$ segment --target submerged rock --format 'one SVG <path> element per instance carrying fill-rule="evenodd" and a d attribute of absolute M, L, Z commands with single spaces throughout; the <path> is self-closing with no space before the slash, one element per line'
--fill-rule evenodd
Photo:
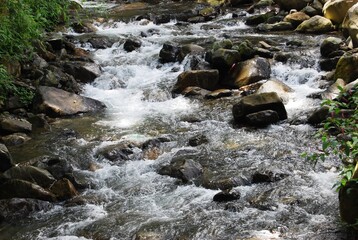
<path fill-rule="evenodd" d="M 0 173 L 4 172 L 13 166 L 14 166 L 14 164 L 11 155 L 8 150 L 6 146 L 4 144 L 0 143 Z"/>
<path fill-rule="evenodd" d="M 93 112 L 99 111 L 104 109 L 105 105 L 101 102 L 97 100 L 85 97 L 83 97 L 73 93 L 67 92 L 63 90 L 51 87 L 39 86 L 37 96 L 35 97 L 35 101 L 34 105 L 35 111 L 44 113 L 54 117 L 72 115 L 80 113 Z"/>

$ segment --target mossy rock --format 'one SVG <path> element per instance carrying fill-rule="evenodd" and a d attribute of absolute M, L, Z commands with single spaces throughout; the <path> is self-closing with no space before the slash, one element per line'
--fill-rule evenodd
<path fill-rule="evenodd" d="M 340 58 L 336 66 L 335 79 L 339 79 L 339 78 L 343 79 L 346 83 L 350 83 L 358 78 L 358 67 L 357 69 L 358 63 L 358 52 L 348 52 Z"/>

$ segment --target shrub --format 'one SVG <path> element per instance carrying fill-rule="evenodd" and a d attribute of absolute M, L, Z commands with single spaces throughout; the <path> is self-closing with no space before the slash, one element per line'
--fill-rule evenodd
<path fill-rule="evenodd" d="M 321 104 L 329 107 L 329 117 L 324 121 L 322 126 L 318 131 L 316 137 L 321 138 L 322 145 L 318 152 L 311 154 L 304 153 L 304 156 L 316 163 L 319 160 L 325 160 L 328 155 L 335 155 L 341 160 L 342 164 L 341 180 L 338 185 L 338 189 L 344 186 L 349 180 L 356 179 L 358 180 L 358 174 L 357 170 L 358 162 L 358 107 L 357 109 L 358 101 L 358 85 L 355 85 L 352 89 L 346 91 L 341 88 L 341 92 L 339 97 L 333 100 L 326 100 Z"/>

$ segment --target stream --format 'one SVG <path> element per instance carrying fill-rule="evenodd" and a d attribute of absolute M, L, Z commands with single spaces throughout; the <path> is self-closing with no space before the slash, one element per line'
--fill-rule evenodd
<path fill-rule="evenodd" d="M 254 29 L 245 25 L 242 18 L 233 18 L 229 11 L 210 22 L 191 24 L 180 24 L 174 19 L 168 23 L 157 25 L 145 19 L 139 20 L 117 19 L 103 23 L 95 22 L 98 29 L 95 36 L 115 39 L 115 43 L 107 49 L 94 49 L 90 44 L 80 41 L 87 34 L 64 33 L 78 39 L 77 45 L 90 51 L 96 63 L 102 67 L 102 73 L 94 82 L 83 87 L 83 95 L 100 100 L 108 106 L 102 115 L 58 120 L 54 123 L 52 132 L 34 137 L 32 142 L 12 151 L 15 160 L 19 161 L 44 154 L 59 156 L 75 162 L 75 172 L 90 185 L 79 196 L 87 203 L 81 205 L 60 203 L 45 211 L 37 212 L 12 224 L 0 224 L 0 239 L 50 239 L 54 240 L 117 239 L 281 239 L 341 239 L 343 232 L 338 213 L 338 195 L 333 186 L 338 180 L 339 163 L 330 158 L 315 165 L 301 157 L 302 153 L 317 146 L 318 142 L 313 137 L 315 130 L 311 125 L 293 123 L 309 110 L 319 106 L 320 100 L 305 97 L 310 94 L 321 91 L 320 87 L 324 82 L 321 78 L 326 73 L 319 70 L 318 61 L 320 57 L 319 45 L 327 35 L 304 35 L 292 32 L 257 33 Z M 237 41 L 248 39 L 254 43 L 266 41 L 292 56 L 286 64 L 271 60 L 271 78 L 282 81 L 294 89 L 285 105 L 288 113 L 288 120 L 260 129 L 244 127 L 240 128 L 233 125 L 232 107 L 239 97 L 226 97 L 215 100 L 173 96 L 171 90 L 179 74 L 188 68 L 189 58 L 180 62 L 160 64 L 158 55 L 164 43 L 170 41 L 180 44 L 193 43 L 209 48 L 213 43 L 225 38 Z M 213 196 L 221 191 L 192 183 L 184 184 L 177 179 L 158 174 L 158 170 L 169 163 L 178 152 L 186 154 L 200 163 L 210 178 L 216 180 L 236 178 L 248 183 L 253 173 L 269 171 L 280 177 L 277 181 L 251 184 L 241 184 L 233 189 L 241 193 L 240 200 L 219 203 L 213 201 Z M 114 162 L 105 159 L 98 153 L 105 147 L 126 142 L 141 144 L 150 139 L 164 139 L 154 160 L 147 156 L 134 153 L 131 160 Z M 123 48 L 124 41 L 131 37 L 141 38 L 141 48 L 127 53 Z M 188 140 L 196 136 L 206 136 L 207 142 L 198 146 L 188 146 Z M 294 39 L 302 42 L 303 46 L 292 46 L 285 44 Z M 96 9 L 97 2 L 86 2 L 84 7 Z M 115 4 L 101 5 L 101 9 L 112 8 Z M 90 164 L 97 166 L 95 171 L 87 170 Z M 134 238 L 142 233 L 149 238 Z M 171 8 L 158 5 L 164 12 Z"/>

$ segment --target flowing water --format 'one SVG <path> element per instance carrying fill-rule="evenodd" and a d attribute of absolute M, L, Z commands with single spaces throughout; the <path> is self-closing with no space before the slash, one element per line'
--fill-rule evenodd
<path fill-rule="evenodd" d="M 175 20 L 165 24 L 156 25 L 149 21 L 113 21 L 103 24 L 97 23 L 99 36 L 108 36 L 117 40 L 112 47 L 105 49 L 93 49 L 90 45 L 77 43 L 92 52 L 95 61 L 102 67 L 103 73 L 91 84 L 84 86 L 84 95 L 103 101 L 108 107 L 103 116 L 64 120 L 58 123 L 59 129 L 64 127 L 77 131 L 62 135 L 55 129 L 52 137 L 41 136 L 37 148 L 47 154 L 59 155 L 76 162 L 76 172 L 89 183 L 90 187 L 82 192 L 81 196 L 88 203 L 83 205 L 71 205 L 59 204 L 47 211 L 37 212 L 25 219 L 20 219 L 14 223 L 3 224 L 0 228 L 0 239 L 131 239 L 136 233 L 143 232 L 159 237 L 154 239 L 340 239 L 340 229 L 337 194 L 332 187 L 338 178 L 337 162 L 329 160 L 314 167 L 299 155 L 316 145 L 312 137 L 314 130 L 311 126 L 303 124 L 292 124 L 290 120 L 302 118 L 302 113 L 319 105 L 319 101 L 307 98 L 309 94 L 320 90 L 322 72 L 318 71 L 319 43 L 325 36 L 272 33 L 261 35 L 245 25 L 240 18 L 232 19 L 231 14 L 224 14 L 213 22 L 187 25 L 177 24 Z M 181 63 L 159 64 L 158 55 L 163 43 L 170 41 L 181 43 L 193 42 L 208 47 L 216 40 L 222 40 L 225 35 L 236 41 L 247 39 L 254 41 L 266 40 L 294 56 L 285 64 L 272 61 L 272 77 L 283 81 L 295 90 L 286 104 L 289 120 L 263 129 L 237 128 L 232 124 L 232 106 L 237 100 L 237 96 L 216 100 L 200 100 L 181 96 L 173 97 L 170 91 L 178 76 L 187 66 L 188 58 Z M 195 157 L 212 179 L 239 178 L 248 179 L 256 172 L 272 171 L 283 176 L 282 180 L 268 183 L 246 184 L 234 188 L 241 193 L 241 199 L 232 202 L 222 203 L 213 202 L 213 198 L 220 190 L 206 188 L 197 184 L 183 184 L 171 177 L 159 175 L 157 169 L 167 164 L 176 153 L 185 150 Z M 130 161 L 112 163 L 97 154 L 104 147 L 126 141 L 138 143 L 158 137 L 167 138 L 166 142 L 162 143 L 159 157 L 155 160 L 150 160 L 139 154 Z M 138 50 L 129 53 L 123 50 L 123 41 L 129 37 L 140 37 L 142 32 L 149 33 L 146 37 L 141 37 L 142 45 Z M 208 137 L 208 143 L 195 147 L 188 147 L 188 139 L 199 134 Z M 303 43 L 302 47 L 288 47 L 285 42 L 299 38 Z M 99 166 L 95 172 L 84 170 L 91 162 Z M 208 24 L 216 25 L 218 29 L 205 28 Z M 46 143 L 40 142 L 47 138 Z"/>

